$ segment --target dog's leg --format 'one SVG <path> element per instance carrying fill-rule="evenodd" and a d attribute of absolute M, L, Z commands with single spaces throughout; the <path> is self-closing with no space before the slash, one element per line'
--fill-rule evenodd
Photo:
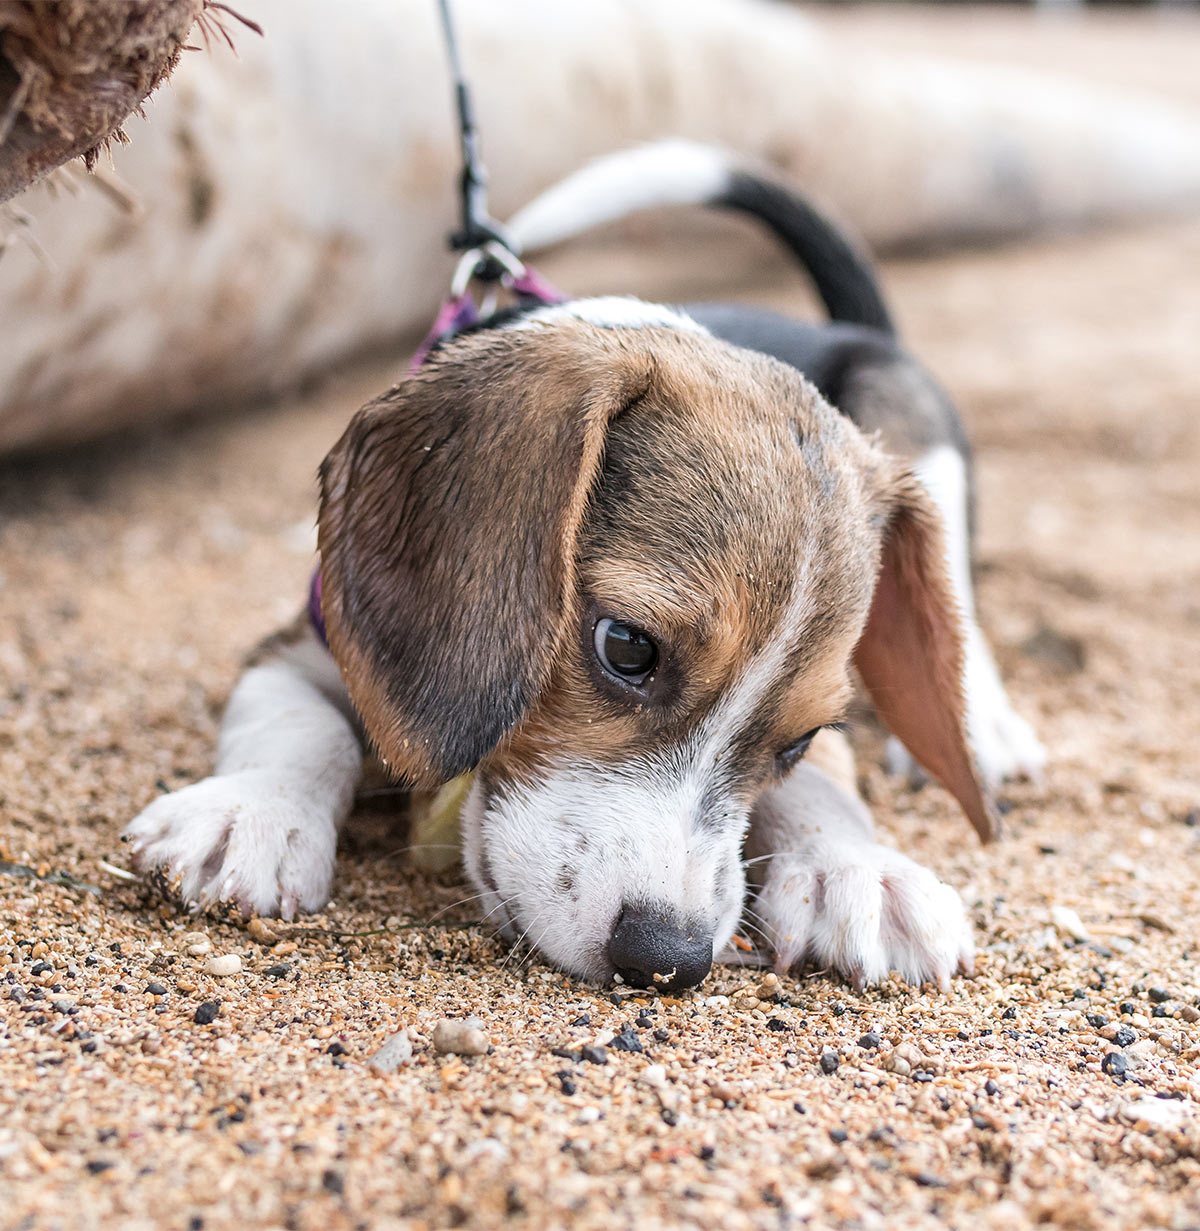
<path fill-rule="evenodd" d="M 913 464 L 913 472 L 938 506 L 944 525 L 948 569 L 954 594 L 963 617 L 965 632 L 964 692 L 966 697 L 968 730 L 981 778 L 990 789 L 1005 780 L 1022 776 L 1037 780 L 1046 765 L 1046 753 L 1030 724 L 1013 709 L 976 616 L 971 579 L 966 465 L 960 452 L 949 444 L 930 449 Z M 916 764 L 895 739 L 889 742 L 888 763 L 893 772 L 913 772 Z"/>
<path fill-rule="evenodd" d="M 893 969 L 914 985 L 933 980 L 945 990 L 953 973 L 973 969 L 974 946 L 971 929 L 957 891 L 905 856 L 875 841 L 871 816 L 855 791 L 845 751 L 833 752 L 837 733 L 821 732 L 809 755 L 783 783 L 763 794 L 753 812 L 745 850 L 753 879 L 760 887 L 751 905 L 754 922 L 764 933 L 781 971 L 803 962 L 835 968 L 860 987 L 882 980 Z"/>
<path fill-rule="evenodd" d="M 349 811 L 362 766 L 362 750 L 335 663 L 309 628 L 269 643 L 238 683 L 230 699 L 221 728 L 214 776 L 155 800 L 124 831 L 140 870 L 161 870 L 189 905 L 197 909 L 226 900 L 237 904 L 244 913 L 292 915 L 321 908 L 330 896 L 338 828 Z"/>

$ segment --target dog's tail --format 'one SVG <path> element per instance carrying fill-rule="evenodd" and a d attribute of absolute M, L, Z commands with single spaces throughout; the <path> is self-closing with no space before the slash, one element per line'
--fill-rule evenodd
<path fill-rule="evenodd" d="M 864 325 L 894 333 L 894 325 L 870 261 L 837 225 L 781 180 L 721 149 L 686 140 L 670 140 L 614 153 L 594 161 L 544 191 L 511 219 L 507 227 L 522 251 L 529 252 L 563 242 L 591 228 L 644 209 L 672 205 L 697 205 L 743 211 L 762 221 L 802 263 L 833 320 Z"/>

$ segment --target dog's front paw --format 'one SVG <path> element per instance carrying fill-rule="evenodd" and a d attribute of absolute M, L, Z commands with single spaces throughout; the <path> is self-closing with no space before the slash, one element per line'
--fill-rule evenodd
<path fill-rule="evenodd" d="M 279 915 L 288 920 L 298 911 L 320 910 L 330 896 L 336 849 L 336 825 L 279 777 L 255 770 L 209 778 L 155 800 L 130 823 L 123 836 L 130 844 L 135 864 L 141 872 L 160 871 L 190 908 L 204 908 L 219 902 L 234 902 L 244 914 Z"/>
<path fill-rule="evenodd" d="M 841 843 L 827 841 L 773 857 L 755 909 L 782 972 L 804 962 L 834 967 L 860 988 L 884 979 L 893 969 L 914 986 L 931 980 L 947 991 L 952 974 L 973 971 L 975 942 L 958 893 L 925 868 L 890 848 L 866 840 Z"/>

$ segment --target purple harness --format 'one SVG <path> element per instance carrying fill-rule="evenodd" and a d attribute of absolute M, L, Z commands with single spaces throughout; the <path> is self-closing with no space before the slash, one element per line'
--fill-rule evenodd
<path fill-rule="evenodd" d="M 416 374 L 437 346 L 480 321 L 479 308 L 468 288 L 459 289 L 457 276 L 450 295 L 442 304 L 428 333 L 415 353 L 409 369 L 409 376 Z M 540 307 L 564 302 L 566 298 L 531 267 L 519 265 L 516 271 L 504 279 L 504 285 L 523 300 L 533 300 Z M 311 625 L 324 646 L 329 649 L 322 603 L 322 575 L 319 565 L 311 577 L 308 601 L 308 614 Z"/>

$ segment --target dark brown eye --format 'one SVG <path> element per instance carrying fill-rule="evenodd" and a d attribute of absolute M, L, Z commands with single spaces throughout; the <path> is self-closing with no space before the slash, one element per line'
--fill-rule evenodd
<path fill-rule="evenodd" d="M 777 766 L 781 774 L 786 774 L 803 758 L 815 736 L 821 728 L 818 727 L 804 734 L 800 739 L 790 746 L 777 754 L 776 759 Z"/>
<path fill-rule="evenodd" d="M 647 634 L 633 626 L 606 617 L 597 622 L 594 632 L 594 646 L 596 655 L 601 665 L 609 674 L 622 681 L 633 684 L 641 684 L 657 665 L 658 655 L 657 647 Z"/>

